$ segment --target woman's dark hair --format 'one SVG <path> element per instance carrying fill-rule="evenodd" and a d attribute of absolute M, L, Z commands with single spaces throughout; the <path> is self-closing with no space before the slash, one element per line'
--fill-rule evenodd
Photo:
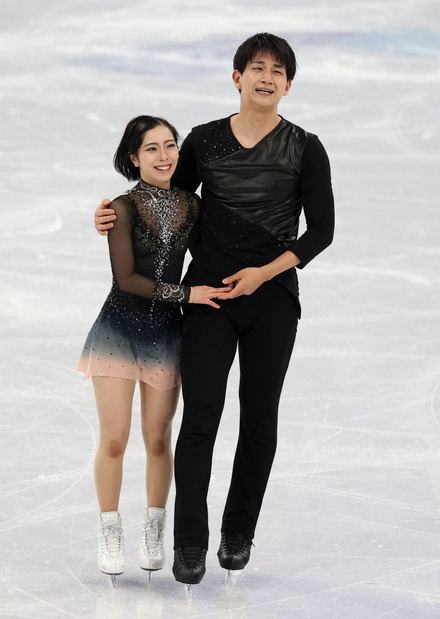
<path fill-rule="evenodd" d="M 292 80 L 296 74 L 297 65 L 295 55 L 291 47 L 285 39 L 269 33 L 259 33 L 250 37 L 241 44 L 237 50 L 233 62 L 233 69 L 243 73 L 248 63 L 253 61 L 261 52 L 267 52 L 271 54 L 277 62 L 285 67 L 287 80 Z"/>
<path fill-rule="evenodd" d="M 143 115 L 132 119 L 127 125 L 120 143 L 114 156 L 113 162 L 115 169 L 130 181 L 134 181 L 140 179 L 140 169 L 134 165 L 130 158 L 131 153 L 137 155 L 142 143 L 146 132 L 158 126 L 162 125 L 168 128 L 171 132 L 177 144 L 179 136 L 174 126 L 164 119 L 157 117 Z"/>

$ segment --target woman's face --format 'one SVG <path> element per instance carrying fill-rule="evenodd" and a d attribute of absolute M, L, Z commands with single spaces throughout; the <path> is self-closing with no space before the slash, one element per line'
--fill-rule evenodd
<path fill-rule="evenodd" d="M 172 133 L 168 127 L 159 125 L 144 134 L 143 140 L 142 144 L 137 153 L 129 156 L 135 166 L 140 168 L 140 177 L 146 182 L 152 185 L 165 189 L 170 189 L 170 180 L 174 172 L 177 165 L 179 155 L 177 145 Z"/>

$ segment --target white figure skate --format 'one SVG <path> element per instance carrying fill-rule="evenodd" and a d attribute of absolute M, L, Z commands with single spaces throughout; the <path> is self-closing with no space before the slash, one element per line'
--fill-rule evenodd
<path fill-rule="evenodd" d="M 149 581 L 151 581 L 151 572 L 161 570 L 164 566 L 165 561 L 164 542 L 164 537 L 166 518 L 166 509 L 151 507 L 145 509 L 143 526 L 141 531 L 139 552 L 138 557 L 140 567 L 149 572 Z"/>
<path fill-rule="evenodd" d="M 125 563 L 124 540 L 121 518 L 118 512 L 104 512 L 98 516 L 98 566 L 101 572 L 107 574 L 113 587 L 116 587 L 116 576 L 124 573 Z"/>

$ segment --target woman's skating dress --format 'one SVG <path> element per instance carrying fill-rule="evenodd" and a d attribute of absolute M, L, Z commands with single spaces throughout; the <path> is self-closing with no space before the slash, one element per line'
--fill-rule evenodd
<path fill-rule="evenodd" d="M 109 231 L 108 239 L 113 278 L 112 288 L 99 314 L 88 335 L 81 356 L 78 368 L 86 376 L 106 376 L 143 381 L 160 390 L 170 389 L 180 383 L 179 360 L 180 348 L 181 304 L 188 301 L 190 289 L 179 284 L 186 250 L 190 241 L 190 234 L 198 219 L 200 208 L 200 199 L 192 193 L 179 189 L 164 190 L 140 181 L 133 189 L 116 199 L 111 205 L 117 216 L 114 228 Z"/>

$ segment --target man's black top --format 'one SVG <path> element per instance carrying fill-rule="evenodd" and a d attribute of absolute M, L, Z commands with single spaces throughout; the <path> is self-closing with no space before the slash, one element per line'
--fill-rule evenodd
<path fill-rule="evenodd" d="M 188 285 L 206 285 L 220 286 L 222 279 L 247 266 L 264 266 L 288 250 L 292 251 L 301 261 L 299 268 L 303 267 L 332 242 L 334 225 L 334 206 L 328 158 L 319 138 L 282 118 L 276 127 L 252 148 L 245 148 L 236 139 L 231 129 L 229 117 L 195 127 L 182 144 L 178 166 L 172 180 L 174 185 L 194 192 L 202 182 L 202 211 L 200 240 L 184 281 Z M 298 292 L 296 269 L 292 268 L 273 278 L 283 285 L 297 298 Z M 298 238 L 298 222 L 302 209 L 305 215 L 307 230 Z"/>

